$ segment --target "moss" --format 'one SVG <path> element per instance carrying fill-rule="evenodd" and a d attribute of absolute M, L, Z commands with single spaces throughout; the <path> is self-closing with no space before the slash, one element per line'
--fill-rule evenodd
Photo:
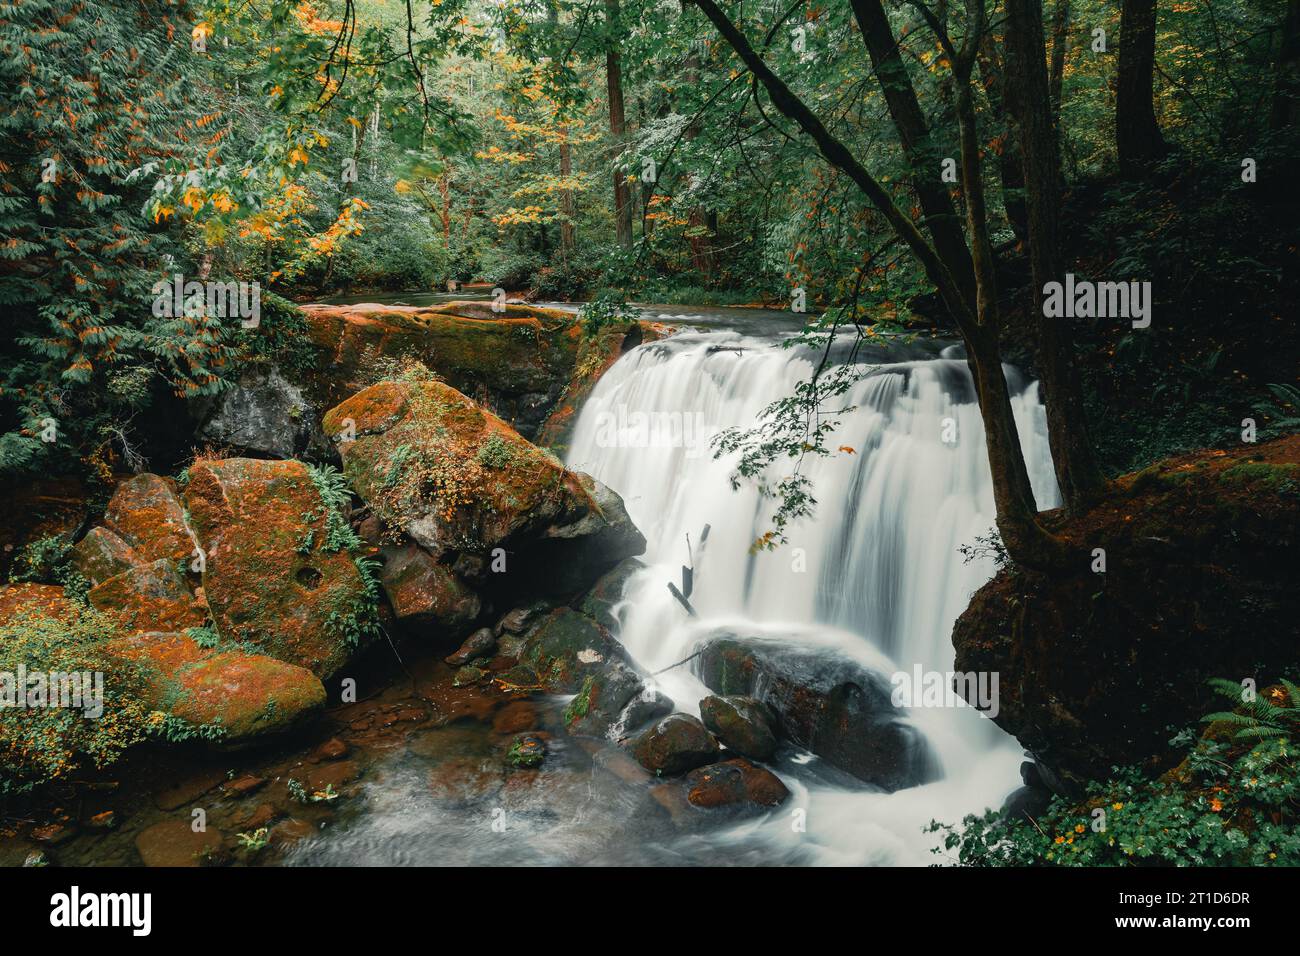
<path fill-rule="evenodd" d="M 591 695 L 595 681 L 595 677 L 590 675 L 585 678 L 579 693 L 568 703 L 563 713 L 563 721 L 568 725 L 587 716 L 591 705 Z"/>

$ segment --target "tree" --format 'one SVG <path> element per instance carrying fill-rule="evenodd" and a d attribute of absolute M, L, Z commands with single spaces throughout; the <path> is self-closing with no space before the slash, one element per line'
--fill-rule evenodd
<path fill-rule="evenodd" d="M 1120 42 L 1116 96 L 1116 144 L 1121 171 L 1128 177 L 1137 174 L 1167 153 L 1167 147 L 1155 116 L 1153 93 L 1157 8 L 1157 0 L 1123 0 L 1121 13 Z"/>
<path fill-rule="evenodd" d="M 632 205 L 625 172 L 620 163 L 626 127 L 619 31 L 621 29 L 619 0 L 605 0 L 606 19 L 610 32 L 606 54 L 606 72 L 609 126 L 613 148 L 616 152 L 612 175 L 615 218 L 618 245 L 630 250 L 633 240 Z"/>
<path fill-rule="evenodd" d="M 1047 412 L 1049 435 L 1057 481 L 1067 508 L 1077 510 L 1095 501 L 1105 483 L 1090 440 L 1075 361 L 1073 340 L 1058 318 L 1045 317 L 1041 299 L 1046 283 L 1063 279 L 1060 264 L 1060 154 L 1046 71 L 1041 4 L 1033 0 L 1006 0 L 1006 59 L 1009 82 L 1015 93 L 1010 102 L 1017 127 L 1027 195 L 1029 251 L 1032 273 L 1032 307 L 1037 323 L 1036 349 L 1038 369 Z"/>
<path fill-rule="evenodd" d="M 967 0 L 966 34 L 958 50 L 943 24 L 924 6 L 919 8 L 935 34 L 952 68 L 961 147 L 961 178 L 966 201 L 966 222 L 975 281 L 974 301 L 967 297 L 960 281 L 917 226 L 896 204 L 889 193 L 842 141 L 829 132 L 820 118 L 776 75 L 743 34 L 713 0 L 693 0 L 771 97 L 772 104 L 810 137 L 825 160 L 849 176 L 921 264 L 959 330 L 965 344 L 983 422 L 993 485 L 999 532 L 1011 558 L 1028 566 L 1048 566 L 1061 562 L 1063 546 L 1037 520 L 1037 508 L 1015 424 L 1000 355 L 998 297 L 992 246 L 989 237 L 978 129 L 971 78 L 979 43 L 986 28 L 984 0 Z"/>
<path fill-rule="evenodd" d="M 1296 125 L 1300 118 L 1300 0 L 1288 0 L 1287 12 L 1282 27 L 1282 38 L 1274 70 L 1274 94 L 1270 119 L 1272 128 L 1278 130 Z"/>

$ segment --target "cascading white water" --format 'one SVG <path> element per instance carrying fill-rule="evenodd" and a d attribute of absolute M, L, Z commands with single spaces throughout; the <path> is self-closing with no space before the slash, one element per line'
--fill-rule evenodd
<path fill-rule="evenodd" d="M 788 530 L 789 544 L 773 552 L 750 553 L 753 541 L 770 526 L 772 506 L 750 482 L 733 491 L 729 480 L 735 458 L 714 459 L 707 438 L 722 427 L 754 425 L 768 403 L 790 395 L 813 371 L 807 354 L 732 332 L 684 333 L 627 353 L 596 385 L 575 426 L 567 464 L 597 477 L 623 496 L 629 513 L 647 539 L 646 568 L 629 580 L 622 609 L 622 643 L 649 672 L 686 658 L 703 629 L 724 623 L 834 648 L 885 672 L 952 670 L 951 626 L 973 592 L 994 573 L 989 558 L 967 561 L 958 549 L 993 528 L 993 498 L 982 428 L 965 362 L 950 356 L 887 360 L 888 347 L 851 390 L 829 447 L 844 449 L 832 457 L 804 459 L 817 503 L 815 515 Z M 775 859 L 828 863 L 912 864 L 933 862 L 922 826 L 933 817 L 950 822 L 999 802 L 1016 786 L 1020 749 L 990 722 L 964 709 L 913 708 L 911 716 L 929 740 L 945 771 L 941 781 L 889 795 L 825 785 L 816 778 L 790 780 L 793 808 L 806 810 L 804 833 L 782 812 L 741 828 L 746 845 L 768 842 Z M 1050 508 L 1058 499 L 1036 384 L 1025 387 L 1009 369 L 1016 418 L 1038 503 Z M 689 713 L 708 691 L 683 666 L 657 677 L 660 688 Z M 666 588 L 689 562 L 687 538 L 694 545 L 696 622 L 691 620 Z M 740 830 L 712 838 L 722 853 Z M 712 529 L 701 554 L 700 531 L 707 524 Z"/>

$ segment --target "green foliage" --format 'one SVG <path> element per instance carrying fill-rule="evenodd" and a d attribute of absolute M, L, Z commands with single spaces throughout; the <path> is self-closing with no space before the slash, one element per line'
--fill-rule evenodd
<path fill-rule="evenodd" d="M 510 445 L 498 434 L 493 433 L 481 444 L 476 454 L 476 458 L 481 465 L 490 468 L 499 469 L 507 467 L 514 458 Z"/>
<path fill-rule="evenodd" d="M 997 811 L 968 816 L 957 826 L 931 822 L 927 832 L 944 833 L 942 853 L 970 866 L 1088 866 L 1111 865 L 1249 866 L 1300 864 L 1300 820 L 1295 809 L 1300 798 L 1300 772 L 1293 739 L 1300 730 L 1300 694 L 1288 680 L 1266 697 L 1243 703 L 1241 684 L 1219 679 L 1211 685 L 1239 706 L 1233 711 L 1207 715 L 1211 728 L 1199 738 L 1185 731 L 1170 744 L 1190 749 L 1181 768 L 1155 781 L 1136 768 L 1117 769 L 1110 780 L 1090 785 L 1081 803 L 1055 796 L 1046 812 L 1033 821 L 1005 818 Z"/>
<path fill-rule="evenodd" d="M 94 718 L 83 708 L 43 706 L 0 707 L 0 763 L 6 770 L 0 778 L 0 794 L 23 793 L 42 783 L 64 779 L 81 766 L 105 767 L 115 762 L 128 747 L 144 739 L 153 729 L 159 716 L 149 711 L 147 677 L 135 664 L 104 654 L 103 643 L 120 635 L 112 619 L 91 609 L 70 605 L 63 609 L 25 608 L 0 626 L 0 680 L 15 681 L 20 666 L 30 673 L 102 674 L 103 713 Z M 13 687 L 13 691 L 33 703 L 26 687 Z"/>

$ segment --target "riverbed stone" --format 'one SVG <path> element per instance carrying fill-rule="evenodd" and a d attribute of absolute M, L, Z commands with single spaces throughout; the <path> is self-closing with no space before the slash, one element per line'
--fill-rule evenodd
<path fill-rule="evenodd" d="M 686 714 L 676 713 L 660 720 L 644 731 L 633 743 L 633 752 L 638 762 L 648 770 L 663 775 L 678 775 L 716 760 L 720 754 L 717 743 L 698 719 Z"/>
<path fill-rule="evenodd" d="M 776 751 L 776 738 L 770 726 L 770 718 L 763 704 L 753 696 L 708 696 L 699 702 L 702 722 L 728 749 L 746 757 L 761 761 L 771 760 Z"/>

